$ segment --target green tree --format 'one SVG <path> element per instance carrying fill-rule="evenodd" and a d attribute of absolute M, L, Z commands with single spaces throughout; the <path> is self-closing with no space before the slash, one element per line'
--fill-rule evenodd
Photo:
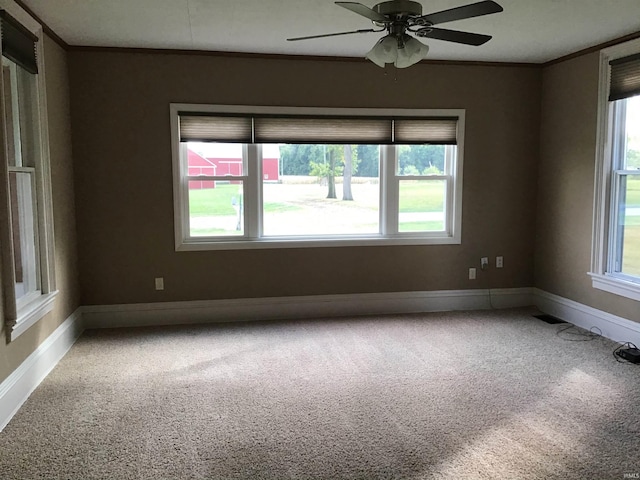
<path fill-rule="evenodd" d="M 379 145 L 357 145 L 355 151 L 356 156 L 358 160 L 358 167 L 354 175 L 358 177 L 379 177 Z"/>
<path fill-rule="evenodd" d="M 280 159 L 283 175 L 310 175 L 311 162 L 322 162 L 324 159 L 324 145 L 285 144 L 280 146 Z"/>
<path fill-rule="evenodd" d="M 418 168 L 413 165 L 407 165 L 403 170 L 402 174 L 412 176 L 416 176 L 420 175 L 420 170 L 419 172 Z"/>
<path fill-rule="evenodd" d="M 328 191 L 327 198 L 337 199 L 335 185 L 335 177 L 341 175 L 343 170 L 343 155 L 344 153 L 342 145 L 326 145 L 326 162 L 320 162 L 310 161 L 310 175 L 316 176 L 319 178 L 325 178 L 327 181 Z"/>
<path fill-rule="evenodd" d="M 414 166 L 420 173 L 428 169 L 432 172 L 436 169 L 440 173 L 444 172 L 445 145 L 400 145 L 398 149 L 399 170 L 401 174 L 406 174 L 406 169 L 410 166 Z"/>

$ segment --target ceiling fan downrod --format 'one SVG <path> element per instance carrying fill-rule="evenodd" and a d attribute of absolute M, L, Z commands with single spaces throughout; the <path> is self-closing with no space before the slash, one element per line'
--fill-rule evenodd
<path fill-rule="evenodd" d="M 372 7 L 373 10 L 382 15 L 388 16 L 397 20 L 405 19 L 409 17 L 417 17 L 422 15 L 422 5 L 417 2 L 409 0 L 392 0 L 379 3 Z"/>

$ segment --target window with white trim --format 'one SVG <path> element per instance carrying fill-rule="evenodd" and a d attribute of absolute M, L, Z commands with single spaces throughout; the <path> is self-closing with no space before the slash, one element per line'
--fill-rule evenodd
<path fill-rule="evenodd" d="M 220 106 L 171 104 L 171 116 L 174 170 L 174 197 L 176 250 L 186 250 L 398 244 L 460 244 L 464 110 L 321 109 L 317 108 Z"/>
<path fill-rule="evenodd" d="M 601 75 L 599 121 L 599 140 L 596 175 L 595 212 L 592 269 L 591 275 L 595 287 L 640 301 L 640 43 L 633 42 L 602 51 L 601 59 Z"/>
<path fill-rule="evenodd" d="M 10 2 L 3 2 L 0 17 L 2 59 L 0 105 L 2 113 L 0 117 L 3 134 L 2 150 L 3 160 L 0 170 L 0 207 L 2 211 L 0 227 L 0 242 L 2 246 L 2 274 L 5 322 L 9 339 L 13 340 L 50 311 L 56 294 L 53 267 L 53 242 L 50 180 L 49 175 L 47 134 L 44 110 L 44 87 L 40 38 L 41 27 L 21 9 Z"/>

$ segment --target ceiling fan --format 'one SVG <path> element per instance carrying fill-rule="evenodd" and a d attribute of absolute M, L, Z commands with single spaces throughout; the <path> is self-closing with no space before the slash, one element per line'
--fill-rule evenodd
<path fill-rule="evenodd" d="M 429 47 L 413 37 L 428 38 L 475 46 L 479 46 L 490 40 L 492 36 L 434 27 L 434 25 L 480 16 L 502 12 L 503 8 L 493 0 L 487 0 L 434 13 L 422 15 L 422 4 L 408 0 L 392 0 L 377 4 L 370 8 L 360 3 L 336 1 L 335 4 L 371 20 L 377 28 L 355 30 L 351 31 L 291 38 L 287 41 L 296 41 L 335 36 L 386 31 L 387 35 L 381 38 L 365 57 L 382 68 L 388 63 L 393 63 L 396 68 L 406 68 L 418 62 L 426 57 Z"/>

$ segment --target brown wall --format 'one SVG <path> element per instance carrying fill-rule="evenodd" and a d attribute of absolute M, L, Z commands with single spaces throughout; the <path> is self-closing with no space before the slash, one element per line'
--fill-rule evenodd
<path fill-rule="evenodd" d="M 540 159 L 539 165 L 538 220 L 535 269 L 535 285 L 544 290 L 598 309 L 636 321 L 640 321 L 640 310 L 638 302 L 592 288 L 590 277 L 586 274 L 590 271 L 597 121 L 597 106 L 599 67 L 599 53 L 592 53 L 545 68 L 543 72 Z"/>
<path fill-rule="evenodd" d="M 101 304 L 300 295 L 532 286 L 533 270 L 541 73 L 539 68 L 478 66 L 420 65 L 388 74 L 367 62 L 321 61 L 98 51 L 71 51 L 69 55 L 77 218 L 83 304 Z M 174 252 L 169 102 L 302 106 L 406 108 L 465 108 L 467 115 L 464 175 L 462 245 L 254 250 L 250 251 Z M 479 266 L 480 256 L 505 256 L 505 269 L 484 274 L 476 281 L 467 280 L 469 266 Z M 165 291 L 156 293 L 153 280 L 157 276 L 165 277 Z"/>
<path fill-rule="evenodd" d="M 77 264 L 74 191 L 69 104 L 69 84 L 66 52 L 45 36 L 44 50 L 47 87 L 49 128 L 55 239 L 55 262 L 57 287 L 59 291 L 53 311 L 12 342 L 6 344 L 4 328 L 4 322 L 1 322 L 0 343 L 0 383 L 16 368 L 72 313 L 80 306 Z"/>

